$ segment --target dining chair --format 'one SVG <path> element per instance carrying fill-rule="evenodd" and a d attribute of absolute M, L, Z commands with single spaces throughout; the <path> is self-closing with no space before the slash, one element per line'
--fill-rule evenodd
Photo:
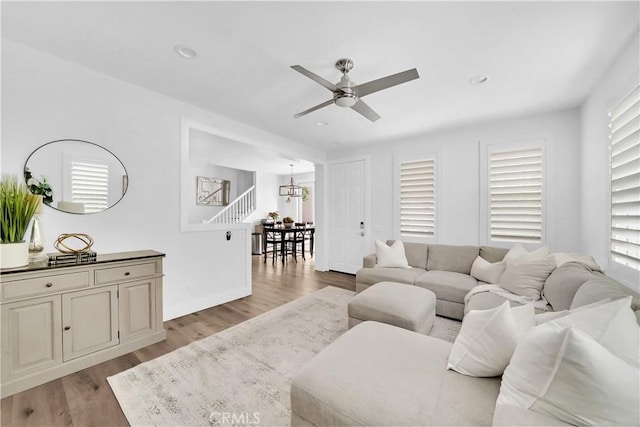
<path fill-rule="evenodd" d="M 281 255 L 282 247 L 282 243 L 281 235 L 280 231 L 274 228 L 268 227 L 264 227 L 263 232 L 263 246 L 264 257 L 263 261 L 265 264 L 269 252 L 271 253 L 272 259 L 272 265 L 275 264 L 276 259 Z"/>
<path fill-rule="evenodd" d="M 291 254 L 296 262 L 299 253 L 304 261 L 306 260 L 305 253 L 305 245 L 306 223 L 295 223 L 293 227 L 286 234 L 285 245 L 286 255 Z"/>

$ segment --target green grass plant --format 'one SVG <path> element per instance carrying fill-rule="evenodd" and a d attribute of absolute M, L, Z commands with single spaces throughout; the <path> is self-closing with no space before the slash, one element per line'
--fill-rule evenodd
<path fill-rule="evenodd" d="M 23 241 L 29 226 L 30 221 L 42 202 L 42 197 L 31 193 L 25 184 L 14 175 L 4 174 L 0 182 L 0 208 L 1 212 L 0 243 L 17 243 Z"/>

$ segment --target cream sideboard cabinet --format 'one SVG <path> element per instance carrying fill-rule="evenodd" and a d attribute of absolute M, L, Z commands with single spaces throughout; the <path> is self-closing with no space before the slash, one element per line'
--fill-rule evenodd
<path fill-rule="evenodd" d="M 61 266 L 47 266 L 46 261 L 21 268 L 0 271 L 0 340 L 1 350 L 0 393 L 2 398 L 166 339 L 166 332 L 163 327 L 162 302 L 162 263 L 164 254 L 148 250 L 99 255 L 96 263 Z"/>

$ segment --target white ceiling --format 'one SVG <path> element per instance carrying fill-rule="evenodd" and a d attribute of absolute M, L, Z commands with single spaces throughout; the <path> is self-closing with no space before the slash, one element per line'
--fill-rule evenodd
<path fill-rule="evenodd" d="M 205 2 L 2 2 L 2 36 L 162 93 L 287 138 L 325 150 L 335 146 L 342 147 L 398 139 L 462 124 L 576 107 L 583 99 L 639 26 L 639 2 L 627 2 Z M 355 112 L 332 105 L 297 120 L 292 115 L 329 99 L 332 93 L 288 67 L 297 63 L 335 83 L 341 76 L 332 64 L 340 57 L 351 57 L 356 65 L 349 75 L 357 84 L 415 67 L 421 78 L 366 97 L 366 102 L 383 117 L 373 124 Z M 195 59 L 183 59 L 173 51 L 176 44 L 187 45 L 199 53 Z M 486 85 L 470 86 L 468 80 L 479 73 L 491 76 Z M 327 121 L 329 126 L 317 127 L 316 121 Z"/>

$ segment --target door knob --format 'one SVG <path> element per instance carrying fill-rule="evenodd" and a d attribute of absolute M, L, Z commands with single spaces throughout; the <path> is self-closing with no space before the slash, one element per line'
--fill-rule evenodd
<path fill-rule="evenodd" d="M 66 331 L 70 330 L 70 326 L 65 326 L 64 329 Z"/>

